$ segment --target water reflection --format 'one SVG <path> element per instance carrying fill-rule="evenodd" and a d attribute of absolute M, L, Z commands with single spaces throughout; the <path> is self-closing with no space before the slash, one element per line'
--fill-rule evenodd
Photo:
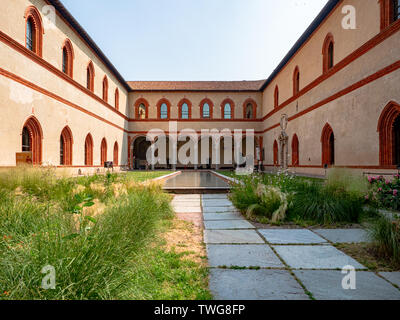
<path fill-rule="evenodd" d="M 221 189 L 225 189 L 229 188 L 228 183 L 223 180 L 210 172 L 205 171 L 203 172 L 184 172 L 167 180 L 164 186 L 165 189 L 184 188 L 195 188 L 216 189 L 220 188 Z"/>

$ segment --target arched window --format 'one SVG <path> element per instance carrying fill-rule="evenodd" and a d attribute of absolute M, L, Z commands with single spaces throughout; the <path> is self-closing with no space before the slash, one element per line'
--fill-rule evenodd
<path fill-rule="evenodd" d="M 324 73 L 330 70 L 334 65 L 334 42 L 332 34 L 328 34 L 325 39 L 323 47 L 323 53 L 322 51 L 323 57 L 323 71 Z"/>
<path fill-rule="evenodd" d="M 105 165 L 104 164 L 107 160 L 107 143 L 105 138 L 103 138 L 101 144 L 101 158 L 100 156 L 101 162 L 101 166 Z"/>
<path fill-rule="evenodd" d="M 91 134 L 89 133 L 86 138 L 85 141 L 85 151 L 84 149 L 85 155 L 85 166 L 93 166 L 93 140 Z"/>
<path fill-rule="evenodd" d="M 190 101 L 186 99 L 182 99 L 178 104 L 179 114 L 179 118 L 182 119 L 190 119 L 191 117 L 191 108 L 192 106 Z"/>
<path fill-rule="evenodd" d="M 246 100 L 243 105 L 243 115 L 244 119 L 254 119 L 256 118 L 257 106 L 256 102 L 252 99 L 250 98 Z"/>
<path fill-rule="evenodd" d="M 68 166 L 72 165 L 72 154 L 73 142 L 72 133 L 69 127 L 67 125 L 62 131 L 60 137 L 60 165 L 64 165 Z"/>
<path fill-rule="evenodd" d="M 88 89 L 93 92 L 94 92 L 94 79 L 95 75 L 94 66 L 92 62 L 91 61 L 88 65 L 87 70 L 87 89 Z"/>
<path fill-rule="evenodd" d="M 298 138 L 296 134 L 295 133 L 292 139 L 292 166 L 295 167 L 299 166 L 299 142 Z"/>
<path fill-rule="evenodd" d="M 170 106 L 171 106 L 170 102 L 166 99 L 161 99 L 158 103 L 157 105 L 158 109 L 158 117 L 159 119 L 163 119 L 165 120 L 170 118 Z"/>
<path fill-rule="evenodd" d="M 105 102 L 108 102 L 108 80 L 106 75 L 103 80 L 103 88 L 102 93 L 103 91 L 103 95 L 102 97 Z"/>
<path fill-rule="evenodd" d="M 384 109 L 381 115 L 378 123 L 379 141 L 380 164 L 383 166 L 400 165 L 400 105 L 394 102 L 390 102 Z"/>
<path fill-rule="evenodd" d="M 147 119 L 148 117 L 148 108 L 149 104 L 147 100 L 143 98 L 139 98 L 141 99 L 136 100 L 135 105 L 135 118 L 138 119 Z"/>
<path fill-rule="evenodd" d="M 113 164 L 114 166 L 118 166 L 119 151 L 118 144 L 116 141 L 114 145 L 113 156 Z"/>
<path fill-rule="evenodd" d="M 27 48 L 41 57 L 42 55 L 42 49 L 43 33 L 44 33 L 42 20 L 39 11 L 33 6 L 31 6 L 26 9 L 25 14 L 26 39 L 25 43 Z"/>
<path fill-rule="evenodd" d="M 222 118 L 225 119 L 233 119 L 234 117 L 234 110 L 235 106 L 234 102 L 230 99 L 225 99 L 221 104 L 221 110 Z"/>
<path fill-rule="evenodd" d="M 299 93 L 300 89 L 300 74 L 299 69 L 300 68 L 296 67 L 294 72 L 293 75 L 293 95 L 297 95 Z"/>
<path fill-rule="evenodd" d="M 119 91 L 117 87 L 115 90 L 115 109 L 118 110 L 119 110 Z"/>
<path fill-rule="evenodd" d="M 330 125 L 328 124 L 327 123 L 323 129 L 321 138 L 322 148 L 322 166 L 326 165 L 331 166 L 335 164 L 335 139 L 333 131 Z"/>
<path fill-rule="evenodd" d="M 278 148 L 278 144 L 276 140 L 275 139 L 273 146 L 273 158 L 274 166 L 278 166 L 279 165 Z"/>
<path fill-rule="evenodd" d="M 64 43 L 62 50 L 62 71 L 66 74 L 72 78 L 73 76 L 73 66 L 74 54 L 72 45 L 69 39 L 66 39 Z"/>
<path fill-rule="evenodd" d="M 274 96 L 274 108 L 277 108 L 279 105 L 279 90 L 278 86 L 275 87 Z"/>
<path fill-rule="evenodd" d="M 200 102 L 200 110 L 201 118 L 204 119 L 212 119 L 213 117 L 213 107 L 214 107 L 213 103 L 210 99 L 206 98 Z"/>
<path fill-rule="evenodd" d="M 386 28 L 396 21 L 400 19 L 400 1 L 398 0 L 380 0 L 381 16 L 381 30 Z"/>
<path fill-rule="evenodd" d="M 31 154 L 28 162 L 34 165 L 40 165 L 42 161 L 42 142 L 43 136 L 41 127 L 39 123 L 35 117 L 30 117 L 25 123 L 23 127 L 22 134 L 22 152 L 30 152 Z"/>

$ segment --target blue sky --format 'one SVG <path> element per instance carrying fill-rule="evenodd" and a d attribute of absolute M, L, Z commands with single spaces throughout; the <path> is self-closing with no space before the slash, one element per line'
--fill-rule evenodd
<path fill-rule="evenodd" d="M 266 79 L 328 1 L 326 0 L 114 0 L 62 0 L 62 2 L 95 41 L 126 80 L 256 80 Z"/>

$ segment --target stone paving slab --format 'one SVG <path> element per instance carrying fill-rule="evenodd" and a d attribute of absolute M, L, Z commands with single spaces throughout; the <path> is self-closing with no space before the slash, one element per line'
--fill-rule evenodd
<path fill-rule="evenodd" d="M 202 203 L 203 207 L 224 207 L 228 206 L 229 207 L 233 206 L 232 202 L 229 200 L 216 199 L 212 200 L 203 200 Z"/>
<path fill-rule="evenodd" d="M 334 243 L 352 243 L 369 242 L 368 234 L 365 230 L 361 229 L 315 229 L 314 232 Z"/>
<path fill-rule="evenodd" d="M 380 272 L 379 274 L 392 283 L 400 287 L 400 272 Z"/>
<path fill-rule="evenodd" d="M 210 267 L 220 267 L 224 266 L 229 267 L 235 266 L 240 267 L 253 267 L 276 268 L 284 268 L 283 264 L 268 245 L 207 245 L 207 250 Z"/>
<path fill-rule="evenodd" d="M 227 200 L 228 198 L 226 194 L 206 194 L 202 195 L 202 200 L 215 199 L 225 199 Z"/>
<path fill-rule="evenodd" d="M 308 300 L 309 298 L 304 292 L 302 288 L 295 279 L 291 276 L 289 272 L 285 270 L 248 270 L 210 269 L 210 289 L 215 299 L 220 300 Z"/>
<path fill-rule="evenodd" d="M 203 213 L 204 221 L 227 220 L 242 220 L 244 219 L 242 215 L 238 213 Z"/>
<path fill-rule="evenodd" d="M 229 220 L 209 221 L 204 221 L 205 229 L 212 230 L 221 230 L 240 229 L 255 229 L 255 228 L 252 224 L 247 221 L 243 219 L 241 220 Z"/>
<path fill-rule="evenodd" d="M 180 206 L 173 206 L 174 209 L 176 213 L 201 213 L 201 207 L 199 206 L 193 206 L 195 207 L 188 206 L 184 206 L 178 205 Z"/>
<path fill-rule="evenodd" d="M 253 230 L 204 230 L 204 242 L 207 244 L 265 244 L 264 240 Z"/>
<path fill-rule="evenodd" d="M 235 207 L 231 206 L 219 207 L 210 207 L 208 206 L 204 207 L 203 205 L 203 212 L 206 213 L 222 213 L 226 212 L 227 213 L 238 212 L 238 211 Z"/>
<path fill-rule="evenodd" d="M 182 195 L 175 195 L 174 200 L 200 200 L 200 195 L 198 194 L 186 194 Z"/>
<path fill-rule="evenodd" d="M 371 272 L 358 271 L 356 274 L 356 290 L 344 290 L 342 287 L 342 281 L 345 276 L 341 271 L 329 270 L 295 270 L 295 274 L 316 299 L 327 300 L 400 300 L 400 291 L 384 280 Z"/>
<path fill-rule="evenodd" d="M 269 243 L 274 244 L 316 244 L 327 243 L 327 241 L 309 230 L 305 229 L 260 229 L 259 231 L 266 239 Z"/>
<path fill-rule="evenodd" d="M 291 268 L 298 269 L 341 269 L 345 266 L 350 265 L 357 269 L 367 269 L 356 261 L 331 245 L 301 246 L 296 246 L 273 246 L 277 253 Z"/>

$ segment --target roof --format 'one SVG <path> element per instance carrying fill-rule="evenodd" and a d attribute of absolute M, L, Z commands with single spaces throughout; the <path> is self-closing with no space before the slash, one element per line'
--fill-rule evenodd
<path fill-rule="evenodd" d="M 130 89 L 126 81 L 102 51 L 96 44 L 94 41 L 87 33 L 84 29 L 64 6 L 59 0 L 47 0 L 50 4 L 54 6 L 59 13 L 78 33 L 84 40 L 93 50 L 112 73 L 125 88 L 128 92 Z"/>
<path fill-rule="evenodd" d="M 272 73 L 262 86 L 260 90 L 264 90 L 272 81 L 298 51 L 320 25 L 336 6 L 341 0 L 329 0 L 328 2 L 321 11 L 311 24 L 302 35 L 283 59 L 278 66 Z"/>
<path fill-rule="evenodd" d="M 128 83 L 131 89 L 135 91 L 259 91 L 265 80 L 259 80 L 257 81 L 129 81 Z"/>

